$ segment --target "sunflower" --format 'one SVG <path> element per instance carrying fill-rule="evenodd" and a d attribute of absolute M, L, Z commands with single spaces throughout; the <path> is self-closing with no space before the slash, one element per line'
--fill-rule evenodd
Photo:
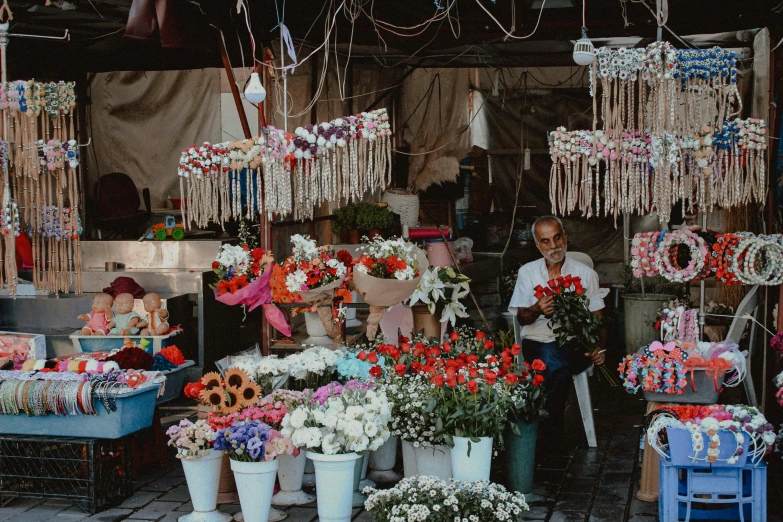
<path fill-rule="evenodd" d="M 226 404 L 226 396 L 222 388 L 218 388 L 206 389 L 202 390 L 199 396 L 202 403 L 210 407 L 215 412 L 222 412 Z"/>
<path fill-rule="evenodd" d="M 240 402 L 238 394 L 236 390 L 232 388 L 228 388 L 223 390 L 224 401 L 224 405 L 221 411 L 222 415 L 228 415 L 240 411 L 242 408 L 242 403 Z"/>
<path fill-rule="evenodd" d="M 233 388 L 236 390 L 242 390 L 248 383 L 252 382 L 248 374 L 245 370 L 234 367 L 227 370 L 226 373 L 225 384 L 227 388 Z"/>
<path fill-rule="evenodd" d="M 201 383 L 205 388 L 206 390 L 210 390 L 223 387 L 223 381 L 220 375 L 216 372 L 210 372 L 201 377 Z"/>
<path fill-rule="evenodd" d="M 238 400 L 242 407 L 248 407 L 253 406 L 259 402 L 262 391 L 261 387 L 257 384 L 249 380 L 245 387 L 239 390 L 237 393 Z"/>

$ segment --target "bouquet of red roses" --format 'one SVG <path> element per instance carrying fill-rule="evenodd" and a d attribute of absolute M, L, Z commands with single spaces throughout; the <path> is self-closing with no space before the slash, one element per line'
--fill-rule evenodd
<path fill-rule="evenodd" d="M 589 300 L 585 293 L 580 277 L 566 275 L 548 281 L 548 287 L 536 286 L 535 298 L 540 299 L 545 296 L 554 296 L 552 306 L 555 310 L 550 317 L 549 324 L 557 338 L 558 345 L 562 346 L 569 342 L 578 353 L 591 353 L 598 345 L 601 339 L 601 331 L 604 321 L 589 310 Z M 611 385 L 617 384 L 616 378 L 602 365 L 598 367 L 600 376 L 608 380 Z"/>

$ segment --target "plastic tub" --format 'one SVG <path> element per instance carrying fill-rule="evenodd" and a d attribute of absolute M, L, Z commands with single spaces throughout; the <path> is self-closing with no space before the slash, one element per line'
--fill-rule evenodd
<path fill-rule="evenodd" d="M 710 441 L 708 436 L 703 432 L 704 447 L 697 455 L 701 460 L 692 461 L 696 453 L 693 449 L 691 435 L 688 430 L 680 428 L 667 428 L 667 433 L 671 464 L 676 466 L 697 467 L 744 467 L 747 460 L 749 441 L 749 437 L 745 433 L 742 445 L 743 451 L 734 464 L 730 464 L 726 461 L 735 453 L 737 445 L 734 433 L 728 430 L 718 430 L 718 436 L 720 441 L 718 461 L 710 463 L 705 460 Z"/>
<path fill-rule="evenodd" d="M 154 355 L 159 352 L 162 348 L 176 344 L 174 337 L 182 330 L 175 330 L 164 336 L 142 336 L 138 335 L 118 336 L 104 336 L 100 335 L 86 336 L 79 335 L 79 331 L 73 333 L 70 336 L 76 353 L 90 353 L 106 351 L 118 350 L 124 347 L 124 340 L 129 337 L 138 347 L 142 338 L 150 340 L 150 344 L 146 348 L 147 352 Z"/>
<path fill-rule="evenodd" d="M 682 394 L 672 394 L 644 391 L 643 394 L 644 399 L 649 402 L 670 403 L 697 404 L 717 404 L 720 394 L 719 390 L 723 388 L 725 374 L 719 377 L 717 383 L 717 390 L 713 377 L 706 374 L 706 370 L 697 370 L 693 371 L 693 383 L 691 383 L 691 373 L 688 371 L 687 378 L 688 383 Z"/>
<path fill-rule="evenodd" d="M 0 434 L 33 435 L 64 437 L 83 437 L 105 439 L 117 439 L 151 426 L 153 418 L 157 394 L 160 384 L 132 391 L 117 397 L 115 411 L 109 413 L 101 402 L 96 399 L 94 404 L 99 414 L 95 415 L 56 416 L 51 414 L 44 416 L 8 415 L 0 415 Z"/>
<path fill-rule="evenodd" d="M 185 382 L 186 369 L 194 365 L 195 361 L 187 361 L 175 369 L 162 372 L 166 377 L 166 382 L 163 395 L 157 399 L 156 404 L 161 404 L 179 397 L 183 390 Z"/>

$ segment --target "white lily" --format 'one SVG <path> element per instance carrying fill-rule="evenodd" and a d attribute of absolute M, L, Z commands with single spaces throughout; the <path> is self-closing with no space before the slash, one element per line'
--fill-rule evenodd
<path fill-rule="evenodd" d="M 457 301 L 445 304 L 441 317 L 440 322 L 451 322 L 452 326 L 455 326 L 457 317 L 467 318 L 469 314 L 466 311 L 465 306 Z"/>

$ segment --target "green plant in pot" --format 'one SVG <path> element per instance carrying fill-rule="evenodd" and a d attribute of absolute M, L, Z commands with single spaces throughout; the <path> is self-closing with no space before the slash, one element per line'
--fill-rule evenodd
<path fill-rule="evenodd" d="M 334 218 L 332 222 L 333 231 L 339 235 L 347 233 L 349 244 L 359 244 L 360 240 L 360 235 L 357 224 L 358 212 L 358 205 L 351 204 L 344 207 L 339 208 L 334 211 Z"/>
<path fill-rule="evenodd" d="M 364 203 L 359 205 L 357 213 L 357 227 L 371 239 L 377 235 L 383 235 L 383 232 L 388 230 L 392 226 L 394 221 L 392 214 L 386 206 L 382 206 Z"/>

